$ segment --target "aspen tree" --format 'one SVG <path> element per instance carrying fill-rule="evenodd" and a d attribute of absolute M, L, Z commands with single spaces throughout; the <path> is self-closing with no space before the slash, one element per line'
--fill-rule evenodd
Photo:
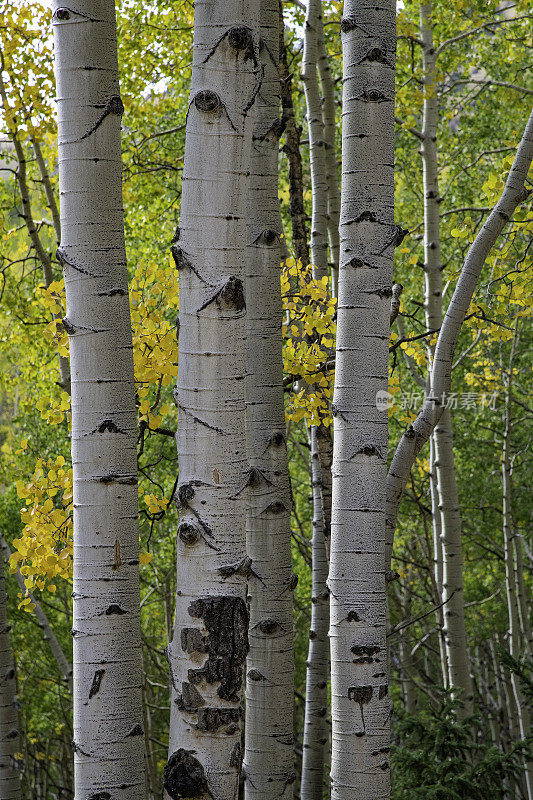
<path fill-rule="evenodd" d="M 333 496 L 330 564 L 332 740 L 331 795 L 334 800 L 384 800 L 389 797 L 390 774 L 389 753 L 391 707 L 386 667 L 385 492 L 388 435 L 387 411 L 379 401 L 380 393 L 387 391 L 392 261 L 398 234 L 394 221 L 394 123 L 395 5 L 391 0 L 378 6 L 345 1 L 341 29 L 343 52 L 343 107 L 339 293 L 335 383 L 332 412 L 334 417 Z"/>
<path fill-rule="evenodd" d="M 9 632 L 11 627 L 8 623 L 7 614 L 7 596 L 5 586 L 4 559 L 0 553 L 0 797 L 4 800 L 22 800 L 19 765 L 15 756 L 20 749 L 19 725 L 16 698 L 16 680 Z"/>
<path fill-rule="evenodd" d="M 249 466 L 249 506 L 247 514 L 247 553 L 249 565 L 250 616 L 246 690 L 245 747 L 243 767 L 246 800 L 273 800 L 292 797 L 294 779 L 293 728 L 293 701 L 294 697 L 292 591 L 295 585 L 291 564 L 291 532 L 290 519 L 292 503 L 288 466 L 283 391 L 283 368 L 280 331 L 282 319 L 280 272 L 280 243 L 281 225 L 278 196 L 278 143 L 280 132 L 279 27 L 280 23 L 278 0 L 260 0 L 259 57 L 263 72 L 262 86 L 252 110 L 254 124 L 248 193 L 246 267 L 246 429 Z"/>
<path fill-rule="evenodd" d="M 169 798 L 194 797 L 229 800 L 237 797 L 241 764 L 241 723 L 243 716 L 243 669 L 248 650 L 247 578 L 253 568 L 246 553 L 246 503 L 250 479 L 245 440 L 245 249 L 247 192 L 252 134 L 252 108 L 260 92 L 263 72 L 259 59 L 259 1 L 232 0 L 213 2 L 196 2 L 191 93 L 187 121 L 180 221 L 172 251 L 179 274 L 180 294 L 179 330 L 180 357 L 175 401 L 179 412 L 177 443 L 179 462 L 177 556 L 177 592 L 174 631 L 168 652 L 172 690 L 169 756 L 164 773 L 164 786 Z"/>
<path fill-rule="evenodd" d="M 301 784 L 300 793 L 303 800 L 317 800 L 322 797 L 325 761 L 327 698 L 328 656 L 327 630 L 329 615 L 329 593 L 327 587 L 327 560 L 326 549 L 328 545 L 331 515 L 331 450 L 332 446 L 330 430 L 325 425 L 311 426 L 308 434 L 311 456 L 311 473 L 313 488 L 312 581 L 312 599 L 306 681 L 306 693 Z M 328 188 L 323 116 L 317 71 L 320 37 L 322 33 L 322 0 L 309 0 L 305 19 L 302 76 L 305 93 L 309 140 L 312 205 L 311 228 L 311 258 L 313 278 L 319 279 L 328 275 Z"/>
<path fill-rule="evenodd" d="M 515 659 L 519 658 L 522 650 L 521 641 L 518 589 L 515 571 L 515 545 L 512 520 L 512 496 L 511 483 L 512 465 L 510 452 L 512 425 L 512 393 L 517 341 L 517 331 L 515 327 L 505 385 L 503 421 L 504 422 L 502 456 L 502 511 L 506 598 L 508 617 L 508 642 L 510 654 Z M 529 736 L 531 731 L 529 711 L 522 692 L 518 676 L 512 672 L 510 680 L 516 708 L 519 733 L 521 739 L 526 740 Z M 532 764 L 525 762 L 524 779 L 528 800 L 533 799 L 533 785 Z"/>
<path fill-rule="evenodd" d="M 289 66 L 287 48 L 284 35 L 285 27 L 283 17 L 283 1 L 279 1 L 280 33 L 280 59 L 279 63 L 280 75 L 282 117 L 285 139 L 283 150 L 287 157 L 289 170 L 289 184 L 290 210 L 292 237 L 292 247 L 296 260 L 301 262 L 304 267 L 310 263 L 309 249 L 303 191 L 303 176 L 301 152 L 300 147 L 301 129 L 296 122 L 292 94 L 292 76 Z"/>
<path fill-rule="evenodd" d="M 76 800 L 103 798 L 118 800 L 141 800 L 145 796 L 144 757 L 141 698 L 141 655 L 139 589 L 139 546 L 135 392 L 122 207 L 121 120 L 123 106 L 119 91 L 114 3 L 109 0 L 81 0 L 72 9 L 55 2 L 53 18 L 57 91 L 61 244 L 57 255 L 64 269 L 67 311 L 63 324 L 69 336 L 72 385 L 72 445 L 74 522 L 73 595 L 74 771 Z"/>
<path fill-rule="evenodd" d="M 411 468 L 420 450 L 428 440 L 443 412 L 450 389 L 453 359 L 458 337 L 485 261 L 496 241 L 517 208 L 529 195 L 524 185 L 533 156 L 533 111 L 527 122 L 501 196 L 478 233 L 468 251 L 454 292 L 446 311 L 436 344 L 432 365 L 430 386 L 421 412 L 403 434 L 394 454 L 387 476 L 387 508 L 388 552 L 392 552 L 392 541 L 401 497 Z"/>
<path fill-rule="evenodd" d="M 440 601 L 443 605 L 444 633 L 448 679 L 445 684 L 450 686 L 453 691 L 460 690 L 464 706 L 460 711 L 461 716 L 472 712 L 473 691 L 467 647 L 464 612 L 462 542 L 461 520 L 453 448 L 453 428 L 450 408 L 445 408 L 432 436 L 431 459 L 430 463 L 432 512 L 434 520 L 434 537 L 438 536 L 441 540 L 435 544 Z M 424 237 L 425 317 L 427 330 L 439 330 L 442 322 L 442 301 L 443 289 L 440 244 L 440 202 L 438 172 L 438 149 L 437 140 L 438 106 L 436 71 L 437 57 L 433 39 L 432 3 L 422 3 L 420 7 L 420 19 L 423 72 L 423 118 L 421 151 L 423 168 L 424 212 Z M 430 366 L 433 358 L 433 348 L 428 344 L 427 357 Z M 442 558 L 442 575 L 439 563 Z"/>

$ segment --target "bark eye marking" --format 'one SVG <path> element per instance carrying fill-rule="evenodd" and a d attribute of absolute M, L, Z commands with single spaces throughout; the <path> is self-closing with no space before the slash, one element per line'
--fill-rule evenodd
<path fill-rule="evenodd" d="M 359 615 L 354 611 L 350 611 L 346 617 L 346 621 L 351 622 L 356 622 L 361 621 L 361 619 Z"/>
<path fill-rule="evenodd" d="M 390 99 L 384 93 L 379 90 L 375 89 L 365 89 L 362 94 L 361 97 L 364 101 L 369 102 L 381 102 L 386 101 Z"/>
<path fill-rule="evenodd" d="M 379 686 L 378 693 L 378 699 L 382 699 L 386 696 L 388 695 L 389 688 L 387 684 L 383 684 Z"/>
<path fill-rule="evenodd" d="M 267 679 L 256 669 L 252 669 L 248 671 L 247 675 L 248 679 L 255 682 L 259 681 L 263 681 Z"/>
<path fill-rule="evenodd" d="M 195 94 L 194 103 L 198 111 L 205 113 L 214 113 L 220 108 L 221 104 L 219 96 L 214 92 L 210 90 L 203 90 Z"/>
<path fill-rule="evenodd" d="M 280 624 L 275 620 L 271 619 L 267 619 L 261 621 L 258 626 L 261 632 L 266 635 L 271 635 L 275 633 L 280 629 Z"/>
<path fill-rule="evenodd" d="M 381 63 L 388 64 L 388 62 L 382 50 L 378 47 L 373 47 L 359 63 L 363 63 L 364 61 Z"/>
<path fill-rule="evenodd" d="M 164 769 L 163 781 L 165 790 L 173 800 L 196 797 L 209 792 L 203 765 L 192 755 L 195 751 L 186 750 L 181 748 L 171 755 Z"/>
<path fill-rule="evenodd" d="M 201 537 L 200 532 L 194 526 L 189 523 L 184 522 L 179 525 L 178 530 L 178 535 L 181 541 L 186 545 L 191 546 L 197 543 Z"/>
<path fill-rule="evenodd" d="M 102 680 L 105 673 L 105 669 L 100 669 L 95 671 L 92 684 L 89 693 L 89 699 L 92 699 L 99 691 L 101 687 Z"/>
<path fill-rule="evenodd" d="M 349 17 L 344 17 L 341 22 L 341 32 L 346 33 L 353 30 L 357 27 L 357 23 L 354 19 Z"/>
<path fill-rule="evenodd" d="M 70 19 L 70 11 L 66 8 L 58 8 L 55 12 L 53 16 L 56 19 L 60 21 L 65 21 L 69 19 Z"/>
<path fill-rule="evenodd" d="M 378 458 L 383 459 L 381 451 L 375 445 L 371 444 L 365 444 L 360 449 L 356 451 L 355 455 L 377 456 Z"/>
<path fill-rule="evenodd" d="M 239 51 L 251 50 L 251 54 L 253 55 L 253 37 L 250 28 L 243 26 L 235 26 L 228 31 L 228 41 L 230 45 L 234 50 Z"/>

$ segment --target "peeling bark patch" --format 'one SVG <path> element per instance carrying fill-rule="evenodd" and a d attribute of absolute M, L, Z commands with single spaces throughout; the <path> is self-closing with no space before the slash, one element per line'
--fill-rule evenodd
<path fill-rule="evenodd" d="M 194 100 L 195 107 L 200 111 L 206 113 L 212 113 L 218 110 L 221 104 L 219 96 L 214 92 L 210 90 L 202 90 L 195 95 Z"/>
<path fill-rule="evenodd" d="M 197 730 L 205 732 L 218 732 L 222 727 L 226 729 L 222 732 L 228 735 L 235 733 L 238 729 L 241 714 L 240 709 L 231 709 L 211 708 L 201 708 L 198 712 Z"/>
<path fill-rule="evenodd" d="M 101 687 L 102 680 L 105 673 L 105 669 L 98 669 L 94 675 L 93 680 L 89 694 L 89 699 L 92 699 L 99 691 Z"/>
<path fill-rule="evenodd" d="M 195 686 L 187 682 L 182 682 L 182 692 L 175 701 L 178 708 L 184 711 L 193 712 L 205 704 L 205 702 Z"/>
<path fill-rule="evenodd" d="M 180 798 L 189 798 L 201 796 L 209 791 L 203 766 L 192 754 L 196 751 L 189 751 L 181 748 L 171 755 L 164 769 L 163 783 L 166 791 L 172 800 L 180 800 Z"/>
<path fill-rule="evenodd" d="M 189 607 L 189 615 L 202 619 L 207 630 L 206 644 L 208 657 L 202 668 L 195 670 L 189 670 L 189 682 L 198 684 L 203 678 L 209 683 L 221 682 L 216 693 L 224 700 L 238 701 L 242 682 L 242 668 L 248 652 L 248 612 L 245 601 L 241 598 L 229 596 L 218 596 L 194 600 Z"/>
<path fill-rule="evenodd" d="M 181 631 L 181 647 L 183 651 L 190 653 L 194 652 L 201 653 L 207 652 L 206 640 L 198 628 L 183 628 Z"/>

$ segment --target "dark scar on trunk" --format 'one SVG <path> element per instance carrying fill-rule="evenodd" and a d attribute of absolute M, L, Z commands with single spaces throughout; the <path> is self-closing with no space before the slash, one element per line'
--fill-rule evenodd
<path fill-rule="evenodd" d="M 191 616 L 201 618 L 207 631 L 205 646 L 208 654 L 207 660 L 200 669 L 189 669 L 188 679 L 191 684 L 198 684 L 203 678 L 209 683 L 220 683 L 217 692 L 220 698 L 229 701 L 238 701 L 242 683 L 243 667 L 248 651 L 248 626 L 249 618 L 246 603 L 242 598 L 227 596 L 217 596 L 199 599 L 191 603 L 188 610 Z"/>

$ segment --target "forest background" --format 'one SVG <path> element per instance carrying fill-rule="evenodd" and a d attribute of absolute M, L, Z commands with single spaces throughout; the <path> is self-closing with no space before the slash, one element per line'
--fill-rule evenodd
<path fill-rule="evenodd" d="M 531 695 L 531 631 L 528 601 L 533 555 L 527 531 L 530 520 L 531 208 L 520 207 L 488 257 L 458 343 L 452 389 L 453 449 L 462 527 L 462 571 L 466 640 L 462 645 L 471 683 L 473 726 L 452 714 L 443 618 L 453 589 L 443 589 L 439 546 L 429 447 L 424 448 L 411 474 L 399 514 L 390 587 L 391 696 L 394 702 L 393 798 L 499 797 L 528 798 L 522 746 Z M 24 798 L 72 798 L 70 692 L 72 519 L 68 394 L 57 365 L 68 356 L 61 268 L 55 255 L 58 237 L 55 107 L 49 9 L 38 4 L 1 2 L 0 9 L 1 108 L 0 257 L 0 532 L 10 567 L 7 577 L 7 616 L 16 670 Z M 164 650 L 171 637 L 175 583 L 176 410 L 172 398 L 178 363 L 176 267 L 169 251 L 178 221 L 192 50 L 193 4 L 158 1 L 147 5 L 134 0 L 117 3 L 119 57 L 123 119 L 124 202 L 139 421 L 139 477 L 144 714 L 149 797 L 159 797 L 168 744 L 169 678 Z M 434 340 L 424 317 L 424 194 L 420 145 L 424 106 L 433 96 L 439 105 L 436 130 L 443 307 L 447 305 L 470 244 L 501 192 L 531 107 L 531 3 L 437 2 L 432 9 L 437 57 L 431 93 L 423 87 L 428 68 L 420 56 L 420 4 L 406 1 L 397 14 L 395 219 L 408 233 L 396 251 L 394 281 L 403 287 L 391 336 L 389 403 L 390 454 L 422 405 L 429 348 Z M 285 3 L 284 130 L 280 137 L 280 203 L 286 248 L 281 271 L 288 454 L 293 492 L 293 569 L 299 580 L 294 590 L 296 791 L 299 795 L 310 617 L 313 502 L 308 426 L 330 425 L 335 345 L 334 281 L 313 277 L 308 246 L 294 239 L 303 224 L 308 241 L 313 207 L 310 166 L 312 142 L 301 75 L 306 11 L 299 3 Z M 340 154 L 341 85 L 340 2 L 325 2 L 323 32 L 335 100 L 331 142 Z M 301 158 L 302 186 L 290 181 L 299 154 Z M 303 217 L 294 204 L 302 191 Z M 322 781 L 327 794 L 327 755 Z"/>

